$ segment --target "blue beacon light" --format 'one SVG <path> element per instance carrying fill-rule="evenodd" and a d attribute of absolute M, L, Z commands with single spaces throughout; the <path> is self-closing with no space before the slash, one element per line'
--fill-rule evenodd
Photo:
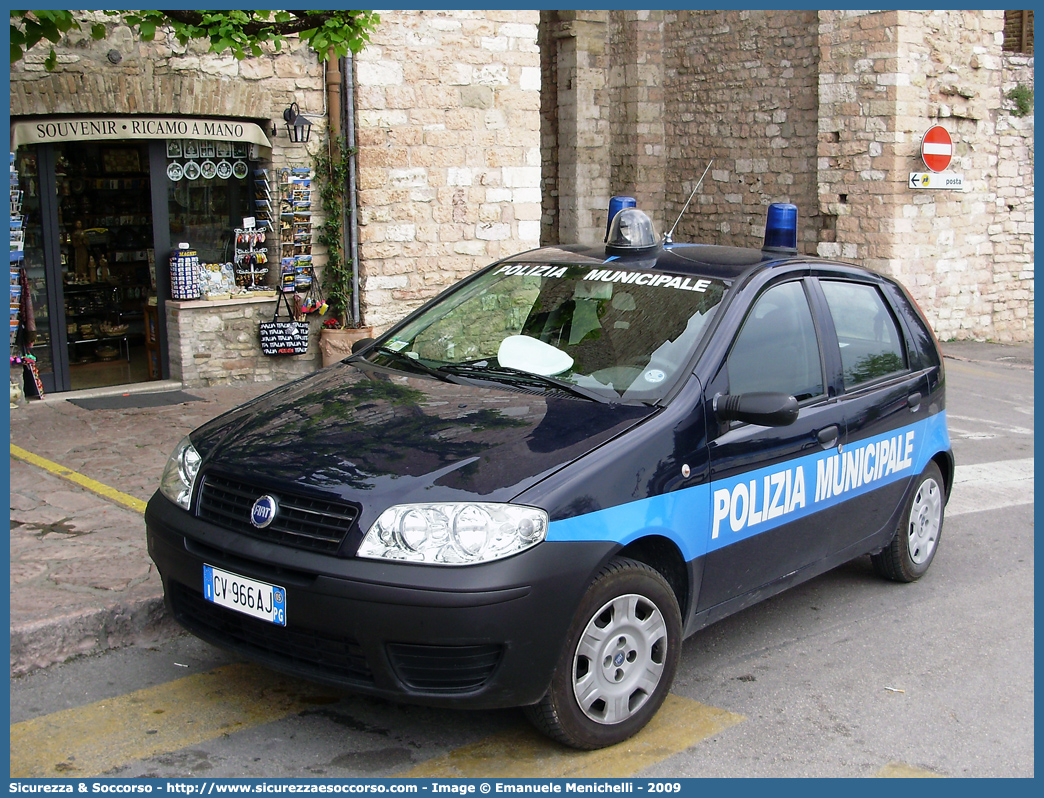
<path fill-rule="evenodd" d="M 636 207 L 637 203 L 635 198 L 627 196 L 615 196 L 610 199 L 608 209 L 605 242 L 607 242 L 609 238 L 610 227 L 615 216 L 623 209 Z"/>
<path fill-rule="evenodd" d="M 762 251 L 768 253 L 797 255 L 797 207 L 789 203 L 772 203 L 768 209 L 764 243 Z"/>

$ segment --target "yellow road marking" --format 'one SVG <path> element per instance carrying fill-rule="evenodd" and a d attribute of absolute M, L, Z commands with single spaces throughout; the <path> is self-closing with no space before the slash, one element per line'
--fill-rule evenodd
<path fill-rule="evenodd" d="M 146 502 L 124 493 L 63 466 L 27 451 L 11 443 L 10 448 L 11 456 L 15 457 L 88 489 L 95 493 L 143 514 L 146 507 Z"/>
<path fill-rule="evenodd" d="M 923 769 L 914 767 L 901 762 L 890 762 L 873 775 L 879 778 L 943 778 L 943 776 L 937 773 Z"/>
<path fill-rule="evenodd" d="M 233 664 L 150 688 L 15 724 L 10 727 L 11 778 L 95 777 L 125 763 L 161 753 L 170 752 L 298 713 L 314 705 L 334 703 L 340 698 L 335 693 L 246 664 Z"/>
<path fill-rule="evenodd" d="M 502 778 L 610 778 L 629 777 L 724 730 L 745 720 L 743 716 L 701 704 L 690 699 L 669 695 L 663 706 L 645 729 L 629 740 L 612 747 L 595 751 L 575 751 L 548 740 L 527 725 L 497 734 L 473 744 L 462 747 L 396 775 L 405 778 L 470 778 L 479 777 Z"/>

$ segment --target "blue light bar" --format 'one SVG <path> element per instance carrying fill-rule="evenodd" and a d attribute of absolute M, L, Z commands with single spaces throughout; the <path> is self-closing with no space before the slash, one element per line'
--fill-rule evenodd
<path fill-rule="evenodd" d="M 797 206 L 787 203 L 772 203 L 768 209 L 763 251 L 772 253 L 789 254 L 797 254 Z"/>

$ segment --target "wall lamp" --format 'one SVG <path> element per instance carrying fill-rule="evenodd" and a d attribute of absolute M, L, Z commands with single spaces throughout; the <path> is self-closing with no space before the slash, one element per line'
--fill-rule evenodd
<path fill-rule="evenodd" d="M 304 143 L 309 141 L 311 127 L 312 123 L 300 113 L 298 104 L 294 102 L 283 113 L 283 118 L 286 124 L 288 138 L 295 143 Z"/>

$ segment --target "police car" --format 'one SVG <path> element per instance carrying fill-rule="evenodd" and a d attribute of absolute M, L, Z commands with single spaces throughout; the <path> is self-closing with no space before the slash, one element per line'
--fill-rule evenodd
<path fill-rule="evenodd" d="M 597 748 L 623 741 L 648 723 L 671 688 L 684 638 L 723 617 L 864 554 L 887 579 L 908 583 L 924 575 L 936 554 L 955 468 L 946 425 L 943 364 L 934 335 L 906 290 L 890 279 L 850 265 L 797 254 L 795 207 L 770 206 L 763 250 L 672 243 L 630 200 L 615 200 L 605 247 L 545 247 L 499 261 L 447 291 L 339 364 L 287 384 L 197 429 L 179 444 L 147 509 L 148 544 L 174 617 L 195 635 L 273 668 L 355 691 L 428 705 L 482 708 L 521 706 L 540 730 L 571 747 Z"/>

